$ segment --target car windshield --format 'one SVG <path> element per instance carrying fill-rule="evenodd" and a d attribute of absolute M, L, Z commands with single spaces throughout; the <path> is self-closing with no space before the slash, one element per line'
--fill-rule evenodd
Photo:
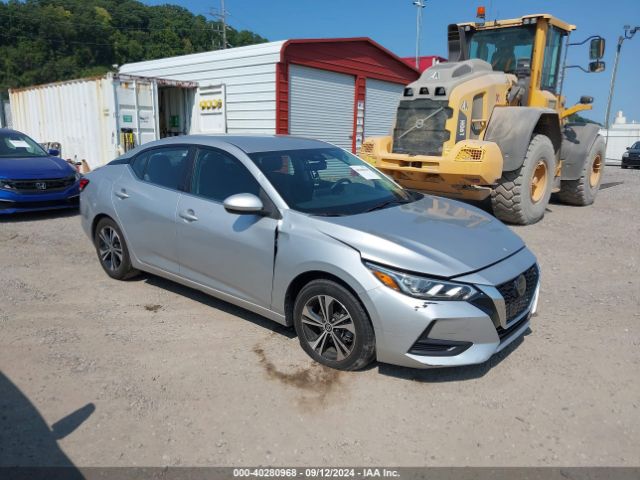
<path fill-rule="evenodd" d="M 495 71 L 502 71 L 506 73 L 513 73 L 518 69 L 529 68 L 531 61 L 535 31 L 535 26 L 502 28 L 490 30 L 480 30 L 467 33 L 470 58 L 476 58 L 484 60 L 491 64 Z"/>
<path fill-rule="evenodd" d="M 355 156 L 339 148 L 311 149 L 263 152 L 250 154 L 251 158 L 290 207 L 295 210 L 315 215 L 330 216 L 352 215 L 414 201 L 422 196 L 405 190 Z"/>
<path fill-rule="evenodd" d="M 0 159 L 5 158 L 18 158 L 41 157 L 49 156 L 46 151 L 37 143 L 27 136 L 18 132 L 12 131 L 0 131 Z"/>
<path fill-rule="evenodd" d="M 640 142 L 636 142 L 631 148 L 635 150 L 640 150 Z"/>

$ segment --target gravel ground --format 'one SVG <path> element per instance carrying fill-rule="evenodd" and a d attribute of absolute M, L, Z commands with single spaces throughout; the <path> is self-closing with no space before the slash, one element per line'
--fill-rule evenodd
<path fill-rule="evenodd" d="M 422 371 L 379 365 L 362 372 L 348 373 L 329 370 L 312 363 L 299 347 L 292 332 L 251 313 L 157 277 L 143 276 L 128 282 L 112 281 L 103 273 L 74 213 L 52 213 L 20 216 L 0 222 L 0 464 L 43 465 L 68 463 L 83 466 L 228 465 L 465 465 L 488 466 L 573 465 L 640 466 L 640 172 L 608 167 L 596 205 L 582 209 L 552 203 L 544 220 L 537 225 L 515 228 L 539 258 L 543 274 L 540 310 L 527 337 L 487 363 L 475 367 Z"/>

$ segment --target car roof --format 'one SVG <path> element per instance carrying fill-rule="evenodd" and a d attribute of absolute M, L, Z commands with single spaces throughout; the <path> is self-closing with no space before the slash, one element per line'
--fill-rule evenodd
<path fill-rule="evenodd" d="M 225 135 L 187 135 L 167 138 L 141 145 L 141 149 L 152 146 L 155 147 L 177 143 L 221 147 L 226 144 L 235 146 L 247 153 L 287 150 L 297 150 L 319 148 L 335 148 L 334 146 L 322 141 L 308 138 L 285 135 Z"/>

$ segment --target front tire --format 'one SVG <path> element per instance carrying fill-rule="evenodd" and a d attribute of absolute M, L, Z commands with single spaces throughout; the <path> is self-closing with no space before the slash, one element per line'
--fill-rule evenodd
<path fill-rule="evenodd" d="M 127 245 L 121 230 L 115 222 L 110 218 L 103 218 L 97 224 L 94 235 L 94 243 L 100 264 L 106 273 L 112 278 L 119 280 L 124 280 L 140 273 L 132 267 Z"/>
<path fill-rule="evenodd" d="M 590 205 L 594 202 L 600 187 L 602 176 L 605 164 L 605 143 L 602 137 L 598 135 L 588 154 L 583 167 L 580 178 L 576 180 L 563 180 L 561 183 L 561 189 L 557 196 L 560 201 L 567 204 L 579 206 L 585 206 Z"/>
<path fill-rule="evenodd" d="M 358 370 L 372 362 L 375 355 L 375 336 L 369 317 L 357 298 L 343 286 L 333 281 L 321 279 L 310 282 L 299 292 L 294 305 L 294 324 L 301 346 L 310 357 L 323 365 L 340 370 Z"/>
<path fill-rule="evenodd" d="M 517 170 L 510 172 L 504 172 L 496 187 L 491 194 L 491 198 L 494 215 L 504 222 L 523 225 L 535 223 L 543 217 L 550 198 L 556 169 L 556 156 L 552 143 L 547 136 L 538 134 L 534 136 L 530 143 L 522 166 Z"/>

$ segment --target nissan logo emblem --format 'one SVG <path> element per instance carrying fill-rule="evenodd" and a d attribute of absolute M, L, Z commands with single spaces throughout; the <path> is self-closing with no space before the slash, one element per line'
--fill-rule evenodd
<path fill-rule="evenodd" d="M 527 286 L 527 282 L 525 276 L 522 274 L 518 276 L 514 282 L 514 288 L 518 296 L 519 297 L 521 297 L 525 294 Z"/>

